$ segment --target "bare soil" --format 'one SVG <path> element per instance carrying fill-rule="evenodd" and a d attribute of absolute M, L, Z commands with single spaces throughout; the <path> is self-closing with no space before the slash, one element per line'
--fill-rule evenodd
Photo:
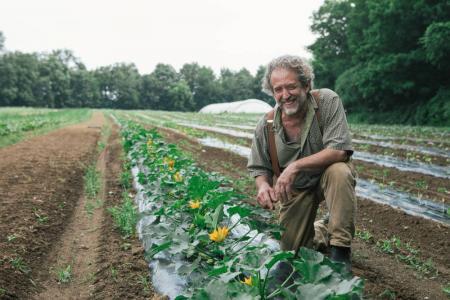
<path fill-rule="evenodd" d="M 450 228 L 446 226 L 425 219 L 414 217 L 386 205 L 382 205 L 363 199 L 359 199 L 357 223 L 357 229 L 368 231 L 372 234 L 372 238 L 368 241 L 355 238 L 353 246 L 353 274 L 366 279 L 365 294 L 367 299 L 445 299 L 446 295 L 442 291 L 442 286 L 447 286 L 450 281 L 450 257 L 447 253 L 450 249 Z M 246 159 L 232 153 L 218 149 L 200 145 L 193 139 L 176 131 L 159 128 L 167 141 L 178 145 L 185 151 L 189 152 L 201 166 L 207 170 L 219 172 L 235 179 L 242 179 L 242 173 L 246 172 Z M 428 259 L 432 260 L 438 271 L 436 276 L 426 276 L 414 269 L 409 265 L 399 261 L 395 256 L 381 252 L 375 243 L 380 240 L 389 239 L 396 236 L 404 243 L 408 242 L 415 248 L 419 250 L 418 257 L 424 261 Z M 247 194 L 250 198 L 254 197 L 253 189 L 249 189 Z"/>
<path fill-rule="evenodd" d="M 0 299 L 151 299 L 154 295 L 150 282 L 147 264 L 143 258 L 143 250 L 137 238 L 123 239 L 115 227 L 107 208 L 119 204 L 122 198 L 122 188 L 119 182 L 122 163 L 120 140 L 116 128 L 113 129 L 105 149 L 99 157 L 96 149 L 104 119 L 101 113 L 96 113 L 90 121 L 54 131 L 46 135 L 36 137 L 11 146 L 0 149 Z M 96 208 L 88 215 L 86 208 L 87 200 L 83 194 L 83 177 L 87 166 L 97 161 L 98 170 L 102 173 L 102 188 Z M 58 272 L 69 265 L 72 267 L 71 276 L 69 283 L 58 282 Z"/>

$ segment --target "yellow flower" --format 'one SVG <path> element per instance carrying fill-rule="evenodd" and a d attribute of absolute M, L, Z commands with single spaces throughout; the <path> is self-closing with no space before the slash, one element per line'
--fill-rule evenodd
<path fill-rule="evenodd" d="M 167 157 L 165 157 L 163 161 L 164 163 L 168 165 L 169 170 L 173 170 L 173 169 L 175 162 L 174 160 Z"/>
<path fill-rule="evenodd" d="M 218 243 L 221 242 L 227 237 L 229 230 L 226 226 L 220 228 L 220 227 L 216 229 L 211 233 L 209 235 L 210 240 L 211 240 Z"/>
<path fill-rule="evenodd" d="M 173 175 L 173 179 L 177 182 L 181 182 L 183 179 L 182 175 L 178 172 L 177 172 Z"/>
<path fill-rule="evenodd" d="M 147 142 L 147 146 L 150 146 L 148 147 L 152 146 L 153 142 L 152 139 L 149 139 Z"/>
<path fill-rule="evenodd" d="M 242 280 L 241 282 L 247 285 L 251 286 L 253 285 L 252 281 L 252 277 L 250 276 L 251 277 L 245 277 L 243 282 Z"/>
<path fill-rule="evenodd" d="M 193 200 L 195 201 L 191 201 L 190 200 L 189 205 L 191 209 L 196 209 L 200 208 L 201 204 L 202 203 L 198 200 Z"/>

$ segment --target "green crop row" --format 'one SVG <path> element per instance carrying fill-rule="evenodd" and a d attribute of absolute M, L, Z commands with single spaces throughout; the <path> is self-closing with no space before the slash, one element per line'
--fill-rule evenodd
<path fill-rule="evenodd" d="M 268 222 L 270 213 L 259 208 L 248 206 L 241 201 L 243 196 L 235 192 L 228 181 L 216 173 L 207 173 L 200 169 L 173 145 L 164 143 L 161 137 L 155 129 L 149 131 L 134 123 L 129 122 L 122 125 L 123 144 L 132 165 L 139 167 L 138 182 L 143 185 L 146 196 L 145 210 L 140 213 L 146 226 L 139 231 L 146 247 L 146 257 L 151 260 L 163 259 L 172 262 L 174 272 L 187 280 L 186 290 L 177 299 L 270 299 L 280 297 L 287 299 L 357 299 L 362 297 L 363 280 L 345 273 L 343 264 L 332 262 L 322 254 L 306 248 L 300 249 L 298 256 L 292 251 L 279 251 L 276 243 L 269 243 L 270 238 L 280 238 L 281 228 Z M 276 271 L 280 262 L 291 266 L 289 275 L 281 280 Z M 180 258 L 184 263 L 177 267 L 175 261 Z"/>

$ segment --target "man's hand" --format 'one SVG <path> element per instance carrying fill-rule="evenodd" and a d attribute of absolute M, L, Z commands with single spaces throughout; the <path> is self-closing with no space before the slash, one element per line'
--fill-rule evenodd
<path fill-rule="evenodd" d="M 257 201 L 260 206 L 265 209 L 275 210 L 274 202 L 276 202 L 275 194 L 273 188 L 268 184 L 263 184 L 259 186 L 257 197 Z"/>
<path fill-rule="evenodd" d="M 298 172 L 295 162 L 293 163 L 292 163 L 284 170 L 283 171 L 278 179 L 274 188 L 275 196 L 277 201 L 286 202 L 291 195 L 292 189 L 293 184 L 295 179 Z"/>

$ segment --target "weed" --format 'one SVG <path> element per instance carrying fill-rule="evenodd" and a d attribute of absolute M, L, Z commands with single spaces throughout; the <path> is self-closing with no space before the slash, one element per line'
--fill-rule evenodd
<path fill-rule="evenodd" d="M 124 237 L 129 237 L 135 235 L 136 226 L 138 219 L 138 215 L 133 201 L 130 197 L 126 191 L 123 194 L 123 201 L 121 206 L 112 207 L 108 209 L 116 223 L 116 225 L 119 229 Z"/>
<path fill-rule="evenodd" d="M 69 265 L 65 268 L 63 268 L 57 271 L 57 279 L 59 283 L 66 283 L 70 282 L 72 275 L 72 269 L 71 265 Z"/>
<path fill-rule="evenodd" d="M 94 215 L 93 214 L 93 212 L 95 207 L 94 203 L 93 203 L 89 201 L 87 201 L 86 205 L 85 203 L 85 207 L 86 213 L 90 216 Z"/>
<path fill-rule="evenodd" d="M 64 201 L 60 202 L 61 203 L 57 206 L 61 209 L 63 209 L 65 207 L 66 203 L 67 202 Z"/>
<path fill-rule="evenodd" d="M 128 189 L 131 187 L 132 175 L 129 169 L 124 169 L 121 174 L 120 179 L 121 185 L 122 185 L 124 189 Z"/>
<path fill-rule="evenodd" d="M 105 146 L 106 146 L 104 142 L 100 141 L 99 141 L 97 145 L 97 151 L 100 152 L 104 150 Z"/>
<path fill-rule="evenodd" d="M 36 218 L 38 222 L 38 223 L 43 224 L 47 222 L 48 221 L 48 217 L 39 213 L 38 214 L 38 209 L 34 208 L 33 211 Z"/>
<path fill-rule="evenodd" d="M 448 296 L 450 296 L 450 283 L 449 285 L 442 287 L 442 291 Z"/>
<path fill-rule="evenodd" d="M 7 236 L 7 241 L 10 242 L 14 241 L 17 237 L 15 234 L 12 234 Z"/>
<path fill-rule="evenodd" d="M 130 247 L 133 246 L 129 243 L 124 243 L 121 245 L 121 249 L 124 251 L 126 251 L 132 248 Z"/>
<path fill-rule="evenodd" d="M 420 189 L 428 189 L 428 184 L 423 180 L 419 180 L 415 182 L 416 187 Z"/>
<path fill-rule="evenodd" d="M 447 193 L 448 192 L 446 188 L 444 187 L 438 187 L 437 190 L 437 192 L 442 193 Z"/>
<path fill-rule="evenodd" d="M 381 240 L 377 242 L 377 246 L 381 251 L 385 253 L 392 254 L 394 253 L 394 248 L 393 250 L 392 242 L 389 240 Z"/>
<path fill-rule="evenodd" d="M 113 267 L 110 268 L 111 274 L 111 275 L 114 281 L 117 281 L 118 273 L 117 269 L 116 269 Z"/>
<path fill-rule="evenodd" d="M 363 230 L 362 231 L 358 230 L 356 232 L 356 236 L 362 240 L 366 242 L 372 241 L 373 240 L 373 236 L 372 235 L 369 231 Z"/>
<path fill-rule="evenodd" d="M 377 296 L 381 299 L 396 299 L 396 295 L 394 291 L 392 291 L 389 289 L 385 289 L 385 290 Z"/>
<path fill-rule="evenodd" d="M 31 271 L 30 269 L 25 263 L 21 257 L 17 257 L 15 258 L 10 260 L 11 265 L 16 269 L 26 274 L 30 272 Z"/>
<path fill-rule="evenodd" d="M 6 293 L 6 289 L 2 288 L 0 288 L 0 296 L 4 296 Z"/>
<path fill-rule="evenodd" d="M 150 291 L 150 282 L 148 276 L 139 275 L 140 279 L 139 277 L 139 283 L 143 285 L 143 289 L 145 294 L 148 294 Z"/>
<path fill-rule="evenodd" d="M 85 194 L 88 198 L 89 199 L 94 199 L 97 195 L 100 189 L 100 174 L 96 169 L 95 165 L 90 165 L 87 169 L 86 173 L 84 177 L 84 186 Z"/>

